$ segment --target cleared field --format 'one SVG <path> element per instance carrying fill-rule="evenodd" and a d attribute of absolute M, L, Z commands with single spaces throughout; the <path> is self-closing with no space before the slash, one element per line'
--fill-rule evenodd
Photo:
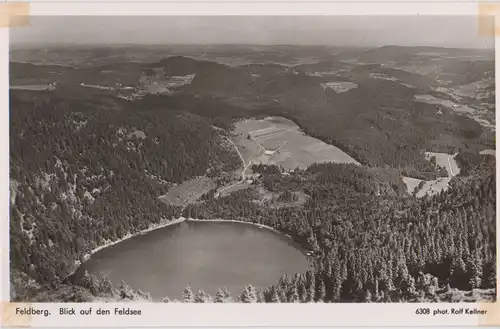
<path fill-rule="evenodd" d="M 479 154 L 484 155 L 491 155 L 496 156 L 496 150 L 491 149 L 488 149 L 484 150 L 480 152 L 479 153 Z"/>
<path fill-rule="evenodd" d="M 359 163 L 347 154 L 338 148 L 306 135 L 301 132 L 296 124 L 289 120 L 279 117 L 269 117 L 261 120 L 245 120 L 237 123 L 233 135 L 233 140 L 247 161 L 251 161 L 256 164 L 271 164 L 280 165 L 289 170 L 294 169 L 298 167 L 303 169 L 316 162 L 354 163 L 359 165 Z M 249 143 L 254 143 L 252 148 Z"/>
<path fill-rule="evenodd" d="M 251 184 L 245 182 L 243 183 L 234 185 L 228 188 L 227 188 L 220 192 L 220 197 L 223 197 L 228 195 L 239 190 L 243 190 L 248 188 L 252 186 Z"/>
<path fill-rule="evenodd" d="M 402 179 L 405 184 L 406 184 L 408 193 L 411 194 L 413 193 L 418 186 L 422 180 L 414 178 L 403 176 Z"/>
<path fill-rule="evenodd" d="M 457 163 L 454 158 L 456 156 L 444 153 L 425 152 L 426 159 L 430 160 L 431 157 L 435 156 L 437 164 L 443 167 L 447 170 L 449 177 L 439 178 L 435 180 L 425 181 L 409 177 L 402 177 L 403 180 L 407 187 L 408 194 L 411 194 L 417 189 L 416 197 L 422 197 L 427 194 L 431 196 L 449 188 L 449 183 L 452 177 L 460 173 L 460 170 Z M 418 189 L 420 182 L 424 182 L 420 189 Z"/>
<path fill-rule="evenodd" d="M 403 181 L 407 186 L 408 193 L 412 194 L 421 182 L 424 182 L 422 188 L 417 191 L 416 196 L 417 198 L 421 198 L 427 194 L 430 196 L 440 193 L 443 190 L 447 190 L 449 187 L 449 183 L 452 177 L 447 177 L 436 179 L 438 180 L 424 181 L 409 177 L 402 177 Z"/>
<path fill-rule="evenodd" d="M 261 149 L 253 140 L 247 137 L 248 133 L 241 129 L 236 128 L 233 132 L 232 137 L 231 135 L 231 140 L 237 147 L 244 160 L 246 166 L 256 155 L 258 155 Z"/>
<path fill-rule="evenodd" d="M 416 197 L 422 197 L 426 195 L 427 193 L 430 197 L 431 196 L 449 188 L 449 183 L 451 179 L 450 177 L 446 177 L 444 178 L 440 178 L 436 180 L 428 181 L 425 182 L 423 187 L 417 192 Z"/>
<path fill-rule="evenodd" d="M 442 105 L 460 113 L 474 113 L 474 109 L 471 108 L 451 101 L 442 99 L 429 95 L 415 95 L 415 99 L 418 101 L 427 103 L 431 104 Z"/>
<path fill-rule="evenodd" d="M 173 187 L 168 191 L 166 195 L 158 197 L 160 200 L 166 203 L 177 206 L 182 206 L 188 204 L 193 203 L 201 197 L 205 193 L 216 187 L 216 184 L 210 178 L 204 177 L 199 177 L 183 183 L 179 185 Z"/>
<path fill-rule="evenodd" d="M 337 93 L 340 93 L 345 92 L 358 87 L 359 86 L 355 83 L 349 82 L 327 82 L 329 83 L 325 83 L 321 84 L 324 89 L 325 89 L 329 88 L 333 90 Z"/>
<path fill-rule="evenodd" d="M 453 102 L 449 100 L 445 100 L 428 95 L 415 95 L 415 100 L 420 102 L 424 102 L 430 104 L 442 105 L 460 114 L 463 114 L 479 123 L 482 126 L 491 129 L 495 129 L 495 124 L 493 124 L 489 121 L 494 119 L 488 116 L 488 110 L 482 109 L 473 108 L 457 103 Z"/>
<path fill-rule="evenodd" d="M 441 153 L 429 152 L 425 152 L 426 159 L 430 160 L 429 159 L 433 156 L 437 157 L 436 158 L 436 163 L 446 169 L 450 177 L 454 176 L 460 173 L 460 168 L 459 168 L 457 163 L 454 158 L 457 154 L 449 155 L 451 154 Z"/>

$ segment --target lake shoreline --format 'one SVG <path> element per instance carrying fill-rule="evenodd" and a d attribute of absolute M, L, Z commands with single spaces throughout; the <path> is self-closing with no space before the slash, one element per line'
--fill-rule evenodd
<path fill-rule="evenodd" d="M 72 277 L 77 271 L 80 266 L 84 263 L 91 259 L 92 255 L 102 250 L 127 240 L 150 232 L 156 230 L 184 222 L 187 219 L 181 216 L 180 218 L 169 220 L 161 220 L 160 223 L 150 225 L 148 228 L 132 234 L 130 232 L 121 238 L 113 241 L 107 241 L 103 244 L 95 248 L 88 252 L 83 254 L 84 262 L 75 259 L 74 268 L 63 280 L 63 281 L 68 279 Z"/>
<path fill-rule="evenodd" d="M 241 223 L 256 226 L 260 228 L 264 228 L 290 240 L 300 246 L 304 254 L 309 256 L 312 254 L 312 250 L 304 246 L 289 235 L 282 232 L 270 226 L 257 223 L 236 220 L 214 219 L 204 219 L 186 218 L 182 216 L 178 218 L 170 220 L 163 220 L 157 224 L 153 224 L 148 228 L 133 234 L 129 233 L 121 238 L 114 241 L 109 241 L 91 250 L 83 255 L 84 260 L 82 263 L 78 260 L 75 261 L 74 270 L 63 279 L 63 281 L 72 277 L 81 265 L 91 259 L 91 256 L 102 250 L 130 239 L 159 229 L 185 222 L 222 222 Z"/>
<path fill-rule="evenodd" d="M 224 222 L 239 223 L 246 224 L 259 227 L 260 228 L 264 228 L 290 240 L 300 246 L 300 247 L 308 256 L 312 255 L 313 251 L 308 248 L 301 243 L 297 241 L 291 236 L 274 228 L 273 227 L 262 224 L 251 222 L 235 220 L 213 219 L 197 219 L 189 218 L 185 220 L 187 221 L 200 222 Z"/>
<path fill-rule="evenodd" d="M 187 219 L 181 216 L 179 218 L 167 221 L 160 221 L 160 223 L 151 225 L 146 229 L 145 229 L 133 234 L 129 233 L 123 237 L 117 240 L 113 241 L 108 241 L 104 244 L 95 248 L 88 253 L 83 255 L 86 262 L 91 256 L 99 251 L 119 243 L 132 238 L 138 236 L 145 234 L 149 232 L 173 225 L 184 222 Z"/>

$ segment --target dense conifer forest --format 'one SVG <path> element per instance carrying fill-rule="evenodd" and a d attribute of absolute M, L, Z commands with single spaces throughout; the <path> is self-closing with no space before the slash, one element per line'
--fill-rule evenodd
<path fill-rule="evenodd" d="M 284 176 L 280 167 L 259 165 L 252 167 L 267 190 L 281 194 L 283 200 L 293 201 L 293 192 L 302 191 L 310 197 L 304 205 L 293 207 L 266 207 L 259 204 L 251 190 L 244 190 L 216 199 L 213 190 L 202 197 L 203 202 L 183 208 L 168 206 L 157 199 L 171 183 L 206 174 L 208 168 L 230 169 L 238 166 L 238 160 L 207 121 L 193 114 L 171 111 L 72 111 L 62 101 L 41 99 L 34 102 L 12 97 L 11 126 L 11 262 L 16 298 L 20 300 L 47 290 L 47 285 L 72 290 L 74 301 L 113 293 L 125 299 L 149 298 L 146 293 L 135 292 L 123 282 L 117 289 L 106 277 L 99 279 L 90 274 L 75 286 L 62 280 L 75 269 L 75 261 L 82 260 L 85 253 L 106 241 L 112 241 L 141 230 L 161 220 L 182 216 L 203 219 L 218 218 L 254 222 L 272 227 L 286 234 L 314 252 L 314 259 L 308 272 L 282 276 L 274 285 L 258 292 L 250 285 L 243 290 L 241 296 L 232 296 L 235 302 L 339 302 L 440 300 L 438 296 L 453 289 L 466 290 L 495 288 L 496 276 L 495 220 L 496 216 L 495 160 L 493 156 L 469 156 L 459 152 L 460 165 L 467 174 L 453 178 L 451 188 L 437 195 L 420 199 L 401 193 L 396 183 L 383 182 L 369 169 L 353 165 L 335 164 L 317 164 Z M 188 286 L 184 290 L 185 302 L 227 302 L 231 298 L 223 288 L 212 298 L 202 291 L 193 293 Z"/>
<path fill-rule="evenodd" d="M 310 252 L 310 268 L 303 273 L 284 274 L 268 287 L 258 290 L 249 281 L 238 296 L 223 287 L 212 297 L 202 290 L 194 292 L 187 281 L 180 302 L 244 302 L 454 302 L 496 298 L 496 197 L 495 156 L 478 154 L 478 149 L 495 148 L 494 134 L 472 119 L 441 106 L 414 101 L 415 95 L 431 93 L 427 77 L 405 72 L 403 76 L 415 85 L 411 88 L 389 81 L 364 77 L 374 72 L 401 75 L 403 71 L 363 65 L 343 73 L 342 79 L 357 81 L 360 86 L 347 92 L 337 93 L 322 88 L 324 78 L 305 73 L 307 66 L 297 66 L 293 72 L 283 65 L 244 65 L 237 67 L 176 56 L 148 64 L 152 71 L 162 69 L 163 76 L 197 74 L 192 83 L 170 94 L 151 94 L 132 100 L 122 99 L 109 92 L 79 88 L 80 74 L 65 72 L 61 86 L 52 92 L 10 91 L 10 240 L 11 294 L 14 301 L 112 301 L 121 300 L 152 301 L 148 292 L 136 291 L 124 282 L 111 282 L 107 276 L 88 273 L 77 279 L 71 276 L 93 249 L 176 218 L 221 219 L 249 222 L 267 226 L 287 235 Z M 322 163 L 284 173 L 283 168 L 272 165 L 254 165 L 250 168 L 256 175 L 248 188 L 218 197 L 217 189 L 234 172 L 241 173 L 241 158 L 226 138 L 237 119 L 281 116 L 291 120 L 306 134 L 336 146 L 357 160 L 362 165 Z M 454 153 L 461 173 L 451 179 L 449 188 L 435 195 L 420 198 L 408 193 L 401 176 L 429 180 L 447 176 L 446 170 L 425 158 L 424 151 Z M 161 201 L 158 197 L 187 181 L 202 176 L 213 178 L 217 187 L 206 193 L 195 203 L 178 206 Z M 135 84 L 141 76 L 143 66 L 117 63 Z M 12 67 L 27 76 L 30 72 L 50 76 L 46 71 L 59 68 L 26 67 L 18 64 Z M 273 195 L 271 203 L 262 203 L 256 185 Z M 78 69 L 90 79 L 98 79 L 95 69 Z M 177 302 L 165 295 L 162 302 Z"/>
<path fill-rule="evenodd" d="M 423 300 L 432 295 L 431 291 L 447 286 L 463 290 L 494 288 L 496 283 L 496 251 L 495 242 L 496 200 L 494 168 L 496 162 L 492 156 L 483 156 L 482 160 L 474 169 L 469 177 L 454 179 L 452 188 L 435 196 L 422 199 L 406 196 L 376 195 L 377 181 L 364 169 L 353 165 L 327 164 L 313 165 L 304 171 L 298 171 L 284 180 L 278 173 L 278 169 L 262 169 L 264 183 L 268 189 L 278 191 L 304 190 L 311 197 L 303 208 L 265 209 L 252 202 L 251 195 L 240 192 L 223 199 L 217 199 L 186 209 L 186 214 L 196 218 L 222 218 L 255 222 L 273 227 L 292 236 L 298 241 L 312 249 L 317 259 L 309 272 L 291 277 L 283 276 L 278 283 L 264 291 L 264 300 L 270 302 L 276 294 L 281 302 L 306 301 L 344 302 L 349 301 L 388 301 Z"/>
<path fill-rule="evenodd" d="M 44 99 L 26 101 L 13 95 L 11 102 L 10 174 L 11 178 L 11 266 L 41 283 L 56 282 L 62 280 L 75 269 L 75 261 L 83 261 L 84 254 L 106 241 L 119 239 L 128 233 L 140 232 L 163 219 L 177 218 L 181 213 L 181 209 L 166 204 L 158 200 L 158 196 L 164 193 L 172 183 L 183 181 L 188 178 L 205 175 L 208 169 L 219 170 L 229 170 L 240 163 L 233 150 L 224 146 L 220 137 L 207 121 L 187 113 L 165 111 L 152 114 L 145 111 L 105 111 L 99 109 L 80 111 L 72 110 L 65 101 Z"/>

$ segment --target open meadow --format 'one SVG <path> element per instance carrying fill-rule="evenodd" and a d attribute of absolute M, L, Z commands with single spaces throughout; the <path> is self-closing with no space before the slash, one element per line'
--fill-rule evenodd
<path fill-rule="evenodd" d="M 313 163 L 329 162 L 342 163 L 354 163 L 359 165 L 359 163 L 347 154 L 338 148 L 306 135 L 300 131 L 298 126 L 293 122 L 281 117 L 269 117 L 259 120 L 251 119 L 238 122 L 233 133 L 233 140 L 244 157 L 246 162 L 251 161 L 255 164 L 263 164 L 283 166 L 284 169 L 289 170 L 297 168 L 304 169 Z"/>
<path fill-rule="evenodd" d="M 449 187 L 449 182 L 450 184 L 451 177 L 445 177 L 439 178 L 435 180 L 426 181 L 414 178 L 408 177 L 402 177 L 404 183 L 407 185 L 408 193 L 413 194 L 417 188 L 415 195 L 418 198 L 424 197 L 426 194 L 430 196 L 436 195 L 442 191 L 446 191 Z M 421 186 L 418 185 L 423 182 Z"/>
<path fill-rule="evenodd" d="M 452 177 L 457 175 L 461 172 L 455 159 L 456 154 L 451 154 L 431 152 L 425 152 L 425 158 L 429 161 L 432 157 L 436 157 L 436 164 L 446 169 L 449 177 L 441 177 L 435 180 L 429 180 L 427 181 L 410 177 L 401 177 L 407 186 L 408 193 L 412 194 L 416 191 L 415 196 L 420 198 L 427 194 L 430 196 L 437 194 L 444 190 L 447 190 Z"/>
<path fill-rule="evenodd" d="M 449 176 L 451 177 L 459 174 L 460 173 L 460 169 L 455 159 L 453 158 L 457 155 L 456 154 L 450 155 L 451 154 L 441 153 L 429 152 L 425 152 L 425 156 L 428 161 L 432 156 L 436 157 L 436 164 L 443 167 L 447 170 Z"/>

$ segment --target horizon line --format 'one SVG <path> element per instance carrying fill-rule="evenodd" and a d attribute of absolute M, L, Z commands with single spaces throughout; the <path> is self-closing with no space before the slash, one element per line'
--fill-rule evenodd
<path fill-rule="evenodd" d="M 318 47 L 331 48 L 335 47 L 357 49 L 373 49 L 387 47 L 416 48 L 436 48 L 449 49 L 472 50 L 495 51 L 495 46 L 491 47 L 454 47 L 431 45 L 411 45 L 393 44 L 365 46 L 330 44 L 295 44 L 285 43 L 281 44 L 255 43 L 233 43 L 229 42 L 223 43 L 167 43 L 163 44 L 157 43 L 93 43 L 42 43 L 32 42 L 14 43 L 12 41 L 9 45 L 9 52 L 13 48 L 23 49 L 44 48 L 51 47 L 55 48 L 66 47 L 101 47 L 105 48 L 122 47 L 127 47 L 154 46 L 158 47 L 193 46 L 224 46 L 247 47 L 257 46 L 264 47 Z"/>

